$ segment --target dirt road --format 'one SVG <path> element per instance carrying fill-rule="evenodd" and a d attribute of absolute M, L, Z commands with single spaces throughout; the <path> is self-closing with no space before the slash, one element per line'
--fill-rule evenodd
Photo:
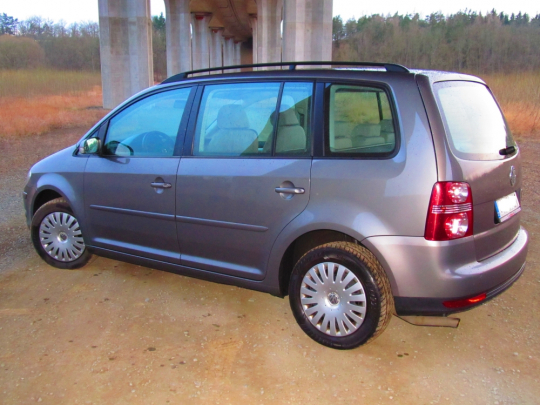
<path fill-rule="evenodd" d="M 33 162 L 77 140 L 84 131 L 76 128 L 7 143 L 0 140 L 0 321 L 0 403 L 5 404 L 199 404 L 364 403 L 385 404 L 540 404 L 540 243 L 538 239 L 540 228 L 540 143 L 528 141 L 520 144 L 524 159 L 523 222 L 531 237 L 527 269 L 518 282 L 503 295 L 476 309 L 459 315 L 462 321 L 458 329 L 415 327 L 394 317 L 384 335 L 365 347 L 345 352 L 328 349 L 313 342 L 296 326 L 287 300 L 256 292 L 197 280 L 101 258 L 79 271 L 62 271 L 46 266 L 33 251 L 25 225 L 20 196 L 28 169 Z"/>

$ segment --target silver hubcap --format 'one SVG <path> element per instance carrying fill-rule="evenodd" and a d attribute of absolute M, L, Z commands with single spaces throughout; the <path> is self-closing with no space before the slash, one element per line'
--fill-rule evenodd
<path fill-rule="evenodd" d="M 366 310 L 366 299 L 363 286 L 358 278 L 347 267 L 331 262 L 324 262 L 316 265 L 307 272 L 302 281 L 300 293 L 301 304 L 304 312 L 312 324 L 324 333 L 331 336 L 346 336 L 356 331 L 364 321 Z"/>
<path fill-rule="evenodd" d="M 40 243 L 44 250 L 53 258 L 59 261 L 68 262 L 76 260 L 83 254 L 85 247 L 81 231 L 77 219 L 71 215 L 63 212 L 55 212 L 48 215 L 42 220 L 39 230 Z"/>

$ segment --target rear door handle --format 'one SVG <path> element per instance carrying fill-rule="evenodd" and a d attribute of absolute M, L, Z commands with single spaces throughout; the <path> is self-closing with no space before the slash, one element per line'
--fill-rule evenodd
<path fill-rule="evenodd" d="M 168 189 L 172 187 L 173 186 L 169 183 L 161 182 L 152 182 L 151 185 L 151 187 L 155 188 Z"/>
<path fill-rule="evenodd" d="M 305 193 L 305 189 L 304 188 L 288 187 L 277 187 L 276 189 L 275 187 L 275 192 L 281 194 L 303 194 Z"/>

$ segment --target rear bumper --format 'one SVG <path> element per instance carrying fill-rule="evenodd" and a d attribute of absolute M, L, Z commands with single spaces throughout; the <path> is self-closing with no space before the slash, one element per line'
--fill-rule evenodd
<path fill-rule="evenodd" d="M 442 302 L 477 296 L 485 292 L 488 299 L 500 294 L 517 280 L 524 270 L 529 238 L 524 228 L 520 228 L 517 238 L 503 251 L 480 262 L 476 261 L 475 247 L 472 238 L 446 242 L 434 242 L 415 237 L 374 237 L 362 241 L 378 258 L 388 274 L 394 295 L 397 313 L 401 315 L 440 315 L 467 310 L 475 305 L 458 309 L 450 309 L 443 306 Z"/>
<path fill-rule="evenodd" d="M 397 315 L 412 315 L 435 316 L 447 315 L 452 313 L 465 311 L 481 305 L 503 292 L 507 289 L 512 286 L 515 281 L 521 276 L 525 269 L 525 265 L 524 263 L 517 273 L 503 284 L 491 290 L 486 292 L 486 298 L 477 304 L 473 304 L 457 309 L 446 308 L 443 304 L 443 302 L 456 299 L 454 298 L 443 299 L 437 298 L 422 298 L 400 297 L 395 297 L 395 307 Z M 468 297 L 459 297 L 462 298 L 470 298 Z"/>

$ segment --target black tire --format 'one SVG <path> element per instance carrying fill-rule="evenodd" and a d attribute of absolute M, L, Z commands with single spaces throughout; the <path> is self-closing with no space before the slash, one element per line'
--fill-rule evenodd
<path fill-rule="evenodd" d="M 87 264 L 92 257 L 92 255 L 88 250 L 84 244 L 79 256 L 73 258 L 69 256 L 63 260 L 58 260 L 48 253 L 42 245 L 40 237 L 40 227 L 42 223 L 50 214 L 59 213 L 63 213 L 71 215 L 76 219 L 67 201 L 63 198 L 57 198 L 46 203 L 37 210 L 32 219 L 31 228 L 31 238 L 36 251 L 45 262 L 54 267 L 62 269 L 77 269 L 82 267 Z"/>
<path fill-rule="evenodd" d="M 394 311 L 394 302 L 389 281 L 381 265 L 372 253 L 364 247 L 348 242 L 333 242 L 316 247 L 302 256 L 293 269 L 289 286 L 289 298 L 292 311 L 299 325 L 306 334 L 320 344 L 337 349 L 352 349 L 372 341 L 385 330 Z M 343 266 L 349 271 L 353 273 L 363 286 L 364 296 L 365 314 L 362 321 L 355 324 L 356 330 L 350 329 L 342 336 L 331 336 L 313 324 L 304 311 L 304 306 L 300 300 L 306 295 L 301 295 L 302 284 L 305 276 L 316 265 L 330 262 Z M 326 308 L 331 304 L 325 303 Z M 337 305 L 341 305 L 338 299 Z M 306 306 L 307 311 L 310 306 Z"/>

